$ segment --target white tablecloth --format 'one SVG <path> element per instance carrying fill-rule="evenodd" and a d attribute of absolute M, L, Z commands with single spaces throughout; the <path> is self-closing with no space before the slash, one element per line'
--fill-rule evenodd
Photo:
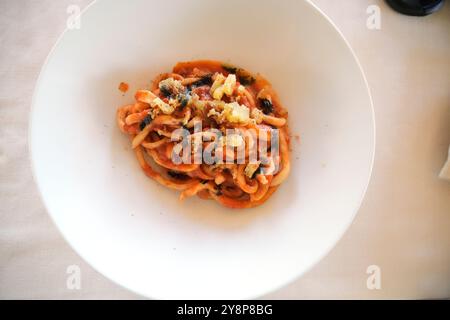
<path fill-rule="evenodd" d="M 366 73 L 374 99 L 377 127 L 377 149 L 373 175 L 365 200 L 352 226 L 331 253 L 301 278 L 286 287 L 263 298 L 439 298 L 450 297 L 450 183 L 437 179 L 440 168 L 445 161 L 450 140 L 450 2 L 440 12 L 424 18 L 402 16 L 391 11 L 382 0 L 314 0 L 316 4 L 337 24 L 356 52 Z M 52 299 L 141 298 L 107 279 L 95 271 L 76 254 L 63 239 L 47 214 L 32 178 L 27 147 L 28 122 L 31 98 L 39 71 L 49 51 L 66 25 L 68 5 L 76 4 L 84 8 L 90 0 L 18 0 L 1 0 L 0 8 L 0 298 L 48 298 Z M 371 30 L 366 27 L 367 9 L 372 3 L 381 7 L 381 30 Z M 66 283 L 67 277 L 66 270 L 69 265 L 78 265 L 81 269 L 81 290 L 68 290 Z M 368 290 L 366 268 L 371 265 L 378 265 L 381 271 L 381 289 Z"/>

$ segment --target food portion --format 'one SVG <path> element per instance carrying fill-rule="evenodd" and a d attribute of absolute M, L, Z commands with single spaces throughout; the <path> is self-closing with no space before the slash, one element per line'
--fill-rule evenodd
<path fill-rule="evenodd" d="M 288 113 L 282 106 L 270 83 L 261 76 L 253 74 L 239 67 L 217 61 L 201 60 L 203 61 L 181 62 L 175 65 L 171 73 L 160 74 L 154 79 L 150 88 L 138 90 L 135 95 L 136 102 L 117 109 L 117 122 L 120 129 L 131 137 L 131 145 L 135 152 L 140 165 L 147 176 L 167 187 L 181 191 L 180 200 L 196 195 L 203 199 L 212 199 L 227 207 L 234 208 L 250 208 L 263 204 L 287 177 L 290 170 L 290 161 L 289 140 L 287 123 Z"/>

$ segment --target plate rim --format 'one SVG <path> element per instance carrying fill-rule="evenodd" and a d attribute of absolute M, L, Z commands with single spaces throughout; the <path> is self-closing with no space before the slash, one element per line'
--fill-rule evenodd
<path fill-rule="evenodd" d="M 373 142 L 372 144 L 370 162 L 368 173 L 365 179 L 364 187 L 350 219 L 346 225 L 336 237 L 317 259 L 311 261 L 307 267 L 293 276 L 274 286 L 269 290 L 258 295 L 248 296 L 240 299 L 254 299 L 261 298 L 281 289 L 299 279 L 312 269 L 327 256 L 337 245 L 350 228 L 360 210 L 372 178 L 375 159 L 376 147 L 376 120 L 373 99 L 369 84 L 363 68 L 357 56 L 349 42 L 338 27 L 326 13 L 310 0 L 302 0 L 314 9 L 313 10 L 324 18 L 337 33 L 356 63 L 365 86 L 369 102 L 371 119 L 373 129 L 371 133 Z M 58 232 L 69 246 L 80 258 L 97 272 L 107 279 L 120 287 L 129 291 L 139 296 L 152 299 L 167 299 L 137 291 L 116 280 L 111 276 L 85 257 L 66 236 L 56 221 L 55 216 L 51 211 L 44 195 L 42 192 L 36 171 L 35 162 L 33 159 L 33 139 L 32 135 L 33 121 L 36 110 L 36 98 L 42 83 L 42 79 L 50 61 L 55 53 L 66 33 L 70 31 L 67 25 L 61 34 L 60 34 L 50 50 L 40 69 L 33 91 L 28 119 L 27 148 L 32 177 L 37 189 L 39 197 L 52 223 Z M 100 0 L 94 0 L 81 10 L 77 17 L 80 17 Z"/>

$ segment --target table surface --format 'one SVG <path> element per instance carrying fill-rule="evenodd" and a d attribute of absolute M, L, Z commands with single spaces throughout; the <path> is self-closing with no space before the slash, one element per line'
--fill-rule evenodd
<path fill-rule="evenodd" d="M 311 270 L 291 284 L 262 298 L 268 299 L 359 298 L 450 298 L 450 183 L 437 179 L 438 173 L 446 158 L 450 140 L 450 5 L 449 1 L 440 12 L 424 18 L 403 16 L 394 12 L 381 0 L 313 0 L 315 4 L 325 12 L 341 30 L 352 46 L 364 69 L 373 95 L 377 129 L 377 147 L 373 174 L 365 199 L 353 224 L 333 250 Z M 32 178 L 27 145 L 28 123 L 31 98 L 39 71 L 49 51 L 66 26 L 68 5 L 75 4 L 84 9 L 90 0 L 31 1 L 1 0 L 0 5 L 0 231 L 0 299 L 137 299 L 142 298 L 105 278 L 80 258 L 64 240 L 46 212 Z M 81 290 L 67 289 L 67 267 L 76 264 L 81 268 Z M 379 266 L 381 274 L 381 288 L 369 290 L 367 286 L 367 268 L 372 265 Z M 370 15 L 367 10 L 373 3 L 380 8 L 381 30 L 367 28 L 366 22 Z"/>

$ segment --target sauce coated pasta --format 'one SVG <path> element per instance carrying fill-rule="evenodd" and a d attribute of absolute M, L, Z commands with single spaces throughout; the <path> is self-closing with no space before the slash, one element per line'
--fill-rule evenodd
<path fill-rule="evenodd" d="M 289 175 L 290 167 L 290 145 L 287 122 L 288 114 L 281 104 L 270 83 L 258 74 L 255 75 L 241 68 L 217 61 L 201 60 L 202 61 L 181 62 L 175 65 L 172 72 L 158 75 L 149 88 L 138 90 L 135 95 L 136 102 L 117 109 L 117 124 L 121 131 L 130 136 L 131 144 L 141 167 L 146 175 L 165 186 L 180 191 L 180 200 L 195 195 L 203 199 L 212 199 L 229 208 L 250 208 L 263 204 Z"/>

